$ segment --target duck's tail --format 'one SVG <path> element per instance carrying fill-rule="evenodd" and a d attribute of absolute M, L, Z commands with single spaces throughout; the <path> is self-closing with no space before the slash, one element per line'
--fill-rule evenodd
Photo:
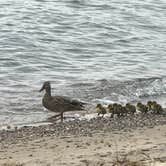
<path fill-rule="evenodd" d="M 75 109 L 80 110 L 84 110 L 85 108 L 85 106 L 87 103 L 80 101 L 76 100 L 72 100 L 72 104 L 74 108 L 75 106 Z"/>

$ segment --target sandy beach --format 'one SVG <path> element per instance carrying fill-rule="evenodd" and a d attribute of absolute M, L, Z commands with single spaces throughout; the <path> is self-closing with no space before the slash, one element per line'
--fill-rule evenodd
<path fill-rule="evenodd" d="M 134 118 L 128 117 L 110 120 L 109 118 L 99 118 L 88 121 L 74 121 L 62 123 L 52 124 L 44 126 L 32 127 L 24 127 L 19 129 L 4 131 L 6 130 L 0 131 L 0 138 L 1 142 L 0 147 L 0 164 L 11 163 L 19 164 L 25 166 L 97 166 L 111 166 L 117 160 L 121 161 L 126 160 L 135 161 L 139 161 L 143 164 L 148 165 L 162 166 L 166 165 L 166 119 L 165 115 L 147 115 L 143 117 L 142 115 L 136 115 Z"/>
<path fill-rule="evenodd" d="M 166 1 L 144 0 L 146 1 L 134 0 L 55 0 L 0 0 L 0 7 L 0 80 L 0 166 L 166 166 L 166 8 Z M 61 119 L 54 119 L 60 113 Z"/>

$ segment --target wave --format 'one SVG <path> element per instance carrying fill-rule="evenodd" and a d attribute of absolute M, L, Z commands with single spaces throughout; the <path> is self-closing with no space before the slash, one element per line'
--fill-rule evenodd
<path fill-rule="evenodd" d="M 94 83 L 81 83 L 69 85 L 72 87 L 73 95 L 84 99 L 88 101 L 98 101 L 96 102 L 103 100 L 106 102 L 112 102 L 112 101 L 124 103 L 129 101 L 132 102 L 140 100 L 151 97 L 152 96 L 160 96 L 166 94 L 166 79 L 165 77 L 159 78 L 154 77 L 156 78 L 141 78 L 130 81 L 124 81 L 108 80 L 104 79 L 102 80 L 98 80 Z"/>

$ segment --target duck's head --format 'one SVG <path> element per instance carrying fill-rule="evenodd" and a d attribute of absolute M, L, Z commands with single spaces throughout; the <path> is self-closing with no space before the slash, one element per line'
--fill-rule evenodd
<path fill-rule="evenodd" d="M 45 81 L 47 82 L 44 82 L 42 88 L 38 91 L 40 92 L 44 90 L 45 88 L 47 90 L 51 88 L 50 82 L 49 81 Z"/>

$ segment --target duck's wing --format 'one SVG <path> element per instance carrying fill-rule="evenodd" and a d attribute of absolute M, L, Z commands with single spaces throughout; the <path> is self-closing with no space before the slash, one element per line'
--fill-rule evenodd
<path fill-rule="evenodd" d="M 82 102 L 74 99 L 72 99 L 68 97 L 64 96 L 54 96 L 52 99 L 52 103 L 56 105 L 56 107 L 58 107 L 64 110 L 65 111 L 70 111 L 79 110 L 83 110 L 84 108 L 85 103 Z"/>

